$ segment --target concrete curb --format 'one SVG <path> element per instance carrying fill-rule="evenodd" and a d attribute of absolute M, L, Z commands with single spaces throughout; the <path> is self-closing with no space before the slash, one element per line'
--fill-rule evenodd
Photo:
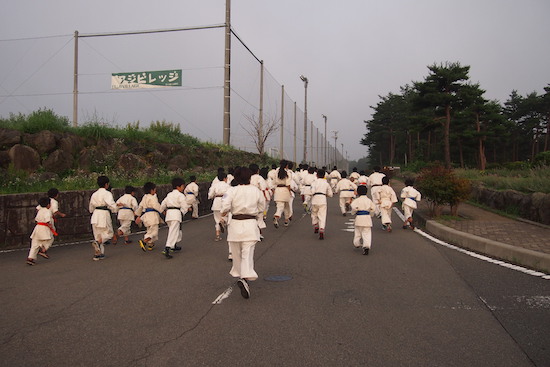
<path fill-rule="evenodd" d="M 459 231 L 441 224 L 434 220 L 426 220 L 425 229 L 436 237 L 452 244 L 503 260 L 547 273 L 550 273 L 550 254 L 542 253 L 506 244 L 467 233 Z"/>

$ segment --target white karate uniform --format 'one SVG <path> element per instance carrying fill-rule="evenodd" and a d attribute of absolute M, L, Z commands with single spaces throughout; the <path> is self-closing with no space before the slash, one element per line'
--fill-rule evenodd
<path fill-rule="evenodd" d="M 317 178 L 311 185 L 312 196 L 311 203 L 311 211 L 312 225 L 317 228 L 323 233 L 326 226 L 327 202 L 326 197 L 332 197 L 333 193 L 332 189 L 326 179 L 321 178 Z"/>
<path fill-rule="evenodd" d="M 372 216 L 374 213 L 375 205 L 365 194 L 351 201 L 351 211 L 352 215 L 357 213 L 354 224 L 354 234 L 353 245 L 356 247 L 361 247 L 361 239 L 362 241 L 362 247 L 371 249 L 372 235 L 371 229 L 372 225 Z"/>
<path fill-rule="evenodd" d="M 52 223 L 51 225 L 54 231 L 56 230 L 55 221 L 56 221 L 55 217 L 55 213 L 59 211 L 59 204 L 57 200 L 53 198 L 50 198 L 50 206 L 49 210 L 51 211 L 52 215 Z M 52 238 L 52 242 L 44 243 L 42 247 L 44 248 L 44 251 L 46 251 L 50 248 L 53 243 L 55 238 Z M 41 209 L 42 208 L 39 204 L 36 208 L 37 211 Z"/>
<path fill-rule="evenodd" d="M 405 221 L 412 217 L 414 211 L 417 207 L 417 202 L 421 201 L 421 194 L 415 188 L 411 186 L 407 186 L 401 190 L 400 197 L 403 199 L 402 208 L 404 212 Z"/>
<path fill-rule="evenodd" d="M 211 210 L 213 211 L 213 215 L 215 222 L 215 229 L 217 233 L 220 231 L 220 226 L 219 224 L 222 217 L 221 212 L 222 205 L 221 204 L 223 195 L 228 191 L 231 186 L 227 182 L 218 180 L 216 183 L 210 186 L 208 194 L 208 199 L 213 199 Z"/>
<path fill-rule="evenodd" d="M 333 191 L 334 192 L 335 192 L 337 183 L 338 183 L 341 178 L 341 175 L 339 171 L 337 170 L 332 170 L 329 175 L 330 181 L 330 185 Z"/>
<path fill-rule="evenodd" d="M 112 238 L 114 234 L 111 213 L 117 213 L 117 207 L 113 197 L 112 193 L 104 188 L 100 188 L 91 195 L 89 206 L 89 212 L 92 213 L 91 222 L 94 238 L 98 242 L 100 246 L 101 253 L 104 254 L 104 243 Z M 105 207 L 109 210 L 101 209 L 96 209 L 99 207 Z"/>
<path fill-rule="evenodd" d="M 168 227 L 168 233 L 165 247 L 168 247 L 174 249 L 176 244 L 182 240 L 182 233 L 180 225 L 186 212 L 188 211 L 189 205 L 184 194 L 175 188 L 174 190 L 167 194 L 167 195 L 160 205 L 160 212 L 166 211 L 165 221 Z"/>
<path fill-rule="evenodd" d="M 338 183 L 335 189 L 335 193 L 339 193 L 339 205 L 343 215 L 346 211 L 346 203 L 350 203 L 355 196 L 357 185 L 352 182 L 346 178 L 342 178 Z"/>
<path fill-rule="evenodd" d="M 122 207 L 118 207 L 118 211 L 117 218 L 119 220 L 120 226 L 118 229 L 124 236 L 128 236 L 131 232 L 131 224 L 135 217 L 135 212 L 138 208 L 138 204 L 136 198 L 130 194 L 125 194 L 116 201 L 116 204 L 122 204 Z"/>
<path fill-rule="evenodd" d="M 266 181 L 263 177 L 258 174 L 254 174 L 251 176 L 250 183 L 251 185 L 256 187 L 263 193 L 266 204 L 270 200 L 271 194 Z M 257 219 L 259 228 L 262 229 L 266 228 L 266 224 L 264 220 L 264 216 L 266 215 L 265 209 L 263 212 L 259 214 Z"/>
<path fill-rule="evenodd" d="M 194 218 L 198 218 L 198 209 L 199 201 L 198 196 L 199 192 L 199 188 L 196 182 L 191 182 L 185 187 L 184 191 L 186 198 L 187 202 L 192 208 L 192 217 Z"/>
<path fill-rule="evenodd" d="M 380 212 L 382 216 L 381 219 L 382 224 L 386 225 L 392 223 L 391 216 L 391 211 L 393 203 L 397 203 L 397 197 L 394 190 L 388 185 L 384 185 L 379 187 L 380 188 L 373 193 L 373 200 L 375 204 L 380 208 Z"/>
<path fill-rule="evenodd" d="M 357 172 L 356 171 L 352 172 L 349 176 L 350 180 L 352 177 L 354 180 L 358 180 L 360 176 L 361 175 Z"/>
<path fill-rule="evenodd" d="M 222 213 L 231 213 L 232 217 L 228 224 L 228 232 L 227 237 L 233 258 L 232 267 L 230 273 L 232 276 L 249 280 L 256 280 L 258 276 L 254 269 L 254 253 L 255 245 L 260 239 L 260 232 L 255 218 L 240 220 L 235 219 L 235 216 L 241 214 L 249 215 L 256 217 L 264 211 L 265 203 L 265 199 L 263 194 L 257 187 L 250 185 L 238 185 L 228 190 L 222 200 Z"/>
<path fill-rule="evenodd" d="M 284 212 L 285 221 L 288 221 L 292 214 L 290 207 L 291 191 L 291 185 L 292 179 L 290 175 L 287 175 L 287 178 L 281 179 L 277 176 L 272 181 L 272 187 L 274 190 L 274 200 L 277 206 L 274 216 L 281 217 Z"/>
<path fill-rule="evenodd" d="M 311 174 L 308 172 L 304 177 L 302 180 L 302 193 L 304 196 L 304 203 L 307 211 L 311 208 L 311 200 L 312 196 L 311 185 L 317 178 L 315 174 Z"/>
<path fill-rule="evenodd" d="M 34 229 L 30 236 L 31 240 L 31 247 L 29 251 L 28 258 L 35 260 L 40 249 L 42 247 L 45 249 L 49 248 L 53 242 L 54 238 L 53 232 L 48 226 L 49 224 L 53 229 L 53 222 L 54 222 L 52 213 L 50 209 L 38 206 L 40 207 L 35 217 L 36 224 Z M 37 223 L 43 223 L 47 225 L 45 225 Z"/>
<path fill-rule="evenodd" d="M 375 214 L 378 215 L 380 214 L 380 208 L 379 204 L 375 198 L 375 193 L 381 188 L 382 184 L 382 178 L 386 176 L 382 173 L 378 172 L 374 172 L 368 177 L 367 182 L 367 184 L 370 189 L 371 199 L 374 201 L 376 209 L 375 210 Z M 361 176 L 360 181 L 362 178 Z"/>
<path fill-rule="evenodd" d="M 143 224 L 147 229 L 147 231 L 144 236 L 144 239 L 150 238 L 153 244 L 158 238 L 159 223 L 161 223 L 160 212 L 160 204 L 158 200 L 157 195 L 145 194 L 142 199 L 140 203 L 136 212 L 136 215 L 141 217 Z"/>

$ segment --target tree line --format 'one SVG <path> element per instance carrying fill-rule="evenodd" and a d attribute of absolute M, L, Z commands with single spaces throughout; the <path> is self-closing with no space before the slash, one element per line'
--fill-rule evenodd
<path fill-rule="evenodd" d="M 375 111 L 371 119 L 365 122 L 368 131 L 360 143 L 369 147 L 369 160 L 371 164 L 390 165 L 438 161 L 443 161 L 447 169 L 454 166 L 467 167 L 476 167 L 483 170 L 490 164 L 500 164 L 519 161 L 533 161 L 538 153 L 550 151 L 550 84 L 544 88 L 544 95 L 533 92 L 523 96 L 514 90 L 502 105 L 499 101 L 484 99 L 485 90 L 481 89 L 480 85 L 469 80 L 469 66 L 463 66 L 457 62 L 428 65 L 429 73 L 423 81 L 401 86 L 399 94 L 390 93 L 385 96 L 379 96 L 380 100 L 376 106 L 371 106 Z"/>

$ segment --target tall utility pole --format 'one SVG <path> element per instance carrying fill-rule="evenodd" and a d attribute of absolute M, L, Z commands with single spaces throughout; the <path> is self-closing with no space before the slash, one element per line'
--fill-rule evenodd
<path fill-rule="evenodd" d="M 74 37 L 75 41 L 74 46 L 74 61 L 73 90 L 73 127 L 77 127 L 78 123 L 78 44 L 79 32 L 75 30 Z"/>
<path fill-rule="evenodd" d="M 337 147 L 338 131 L 332 131 L 334 140 L 334 164 L 336 167 L 337 163 Z"/>
<path fill-rule="evenodd" d="M 311 165 L 313 162 L 314 157 L 313 148 L 313 121 L 310 121 L 310 150 L 311 154 L 310 163 Z"/>
<path fill-rule="evenodd" d="M 306 163 L 307 161 L 307 96 L 308 78 L 302 75 L 301 74 L 300 79 L 304 82 L 305 92 L 304 115 L 304 141 L 303 158 L 303 162 Z"/>
<path fill-rule="evenodd" d="M 294 102 L 294 141 L 293 160 L 296 165 L 297 163 L 297 104 L 298 103 Z"/>
<path fill-rule="evenodd" d="M 259 116 L 259 128 L 261 141 L 263 138 L 264 127 L 263 124 L 263 102 L 264 92 L 263 94 L 264 88 L 264 65 L 263 61 L 264 60 L 260 61 L 260 95 Z"/>
<path fill-rule="evenodd" d="M 324 146 L 324 165 L 327 165 L 327 159 L 328 161 L 327 153 L 328 149 L 327 148 L 328 144 L 327 127 L 327 116 L 323 114 L 322 116 L 324 119 L 324 139 L 325 137 Z"/>
<path fill-rule="evenodd" d="M 282 93 L 281 106 L 281 110 L 280 137 L 280 159 L 283 160 L 284 158 L 284 148 L 283 150 L 284 144 L 284 96 L 285 94 L 284 89 L 284 85 L 282 85 Z"/>
<path fill-rule="evenodd" d="M 230 19 L 231 21 L 230 12 L 231 0 L 226 0 L 226 11 L 225 34 L 225 53 L 224 76 L 224 105 L 223 128 L 223 145 L 230 145 L 230 74 L 231 52 L 231 30 Z"/>

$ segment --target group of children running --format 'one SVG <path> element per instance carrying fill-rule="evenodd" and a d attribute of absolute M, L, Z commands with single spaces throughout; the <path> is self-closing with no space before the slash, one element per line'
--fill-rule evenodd
<path fill-rule="evenodd" d="M 306 212 L 310 214 L 313 231 L 322 241 L 325 237 L 327 210 L 327 197 L 339 194 L 339 206 L 343 216 L 355 214 L 353 246 L 362 247 L 364 255 L 368 255 L 371 247 L 373 216 L 380 218 L 384 229 L 391 233 L 391 208 L 398 200 L 394 191 L 389 185 L 389 179 L 377 166 L 369 177 L 356 169 L 348 176 L 346 171 L 338 171 L 336 167 L 329 173 L 324 167 L 319 169 L 303 164 L 294 172 L 292 162 L 281 160 L 279 167 L 273 166 L 271 170 L 252 164 L 248 167 L 239 167 L 226 173 L 221 167 L 209 188 L 208 199 L 212 200 L 211 208 L 215 224 L 215 240 L 220 242 L 222 233 L 227 231 L 228 257 L 233 263 L 230 274 L 238 278 L 238 285 L 244 298 L 249 298 L 250 292 L 248 282 L 257 278 L 253 265 L 254 245 L 263 238 L 262 231 L 266 226 L 265 222 L 270 202 L 274 200 L 276 207 L 272 224 L 278 229 L 282 218 L 285 226 L 289 225 L 293 217 L 293 200 L 299 194 Z M 116 244 L 121 237 L 127 245 L 133 242 L 129 239 L 132 221 L 146 229 L 143 239 L 139 239 L 139 247 L 145 252 L 152 251 L 158 238 L 159 224 L 165 222 L 168 228 L 168 234 L 162 255 L 170 260 L 175 252 L 182 249 L 177 245 L 182 239 L 181 224 L 186 213 L 192 211 L 192 218 L 198 218 L 199 190 L 195 176 L 191 176 L 188 186 L 180 177 L 172 179 L 172 190 L 160 203 L 157 196 L 155 183 L 148 182 L 143 185 L 144 196 L 139 204 L 135 196 L 137 190 L 131 186 L 125 186 L 125 194 L 115 201 L 112 194 L 108 176 L 99 176 L 97 180 L 98 189 L 91 196 L 89 206 L 93 236 L 94 261 L 105 259 L 105 244 L 110 242 Z M 63 217 L 56 199 L 59 193 L 58 189 L 50 189 L 47 197 L 40 198 L 35 219 L 36 225 L 31 235 L 31 246 L 26 263 L 34 266 L 38 255 L 48 259 L 47 252 L 56 237 L 55 221 L 57 217 Z M 408 179 L 401 194 L 405 216 L 404 229 L 413 228 L 412 214 L 421 196 Z M 111 213 L 116 213 L 120 225 L 115 234 L 112 223 Z M 370 188 L 371 197 L 366 196 Z"/>

